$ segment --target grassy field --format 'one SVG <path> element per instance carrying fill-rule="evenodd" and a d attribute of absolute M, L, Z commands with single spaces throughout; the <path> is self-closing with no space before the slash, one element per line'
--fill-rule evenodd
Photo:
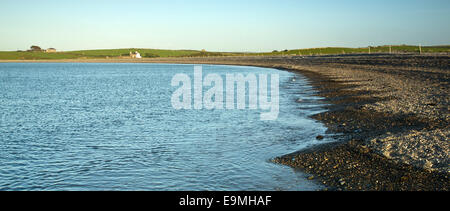
<path fill-rule="evenodd" d="M 341 48 L 337 47 L 319 48 L 288 50 L 276 51 L 268 53 L 253 53 L 256 55 L 301 55 L 305 56 L 312 55 L 324 55 L 347 54 L 374 53 L 420 53 L 420 49 L 419 46 L 398 45 L 392 46 L 381 46 L 371 47 L 369 52 L 369 47 L 361 48 Z M 422 46 L 422 53 L 450 53 L 450 46 Z"/>
<path fill-rule="evenodd" d="M 254 53 L 229 53 L 211 52 L 191 50 L 169 50 L 147 49 L 121 49 L 99 50 L 93 50 L 71 51 L 51 53 L 39 52 L 15 51 L 0 51 L 0 60 L 41 60 L 64 59 L 97 59 L 120 58 L 129 58 L 129 52 L 138 51 L 144 58 L 167 57 L 197 57 L 220 56 L 253 56 L 257 55 L 262 56 L 287 55 L 301 55 L 305 56 L 312 55 L 350 54 L 359 53 L 369 53 L 369 48 L 341 48 L 331 47 L 329 48 L 316 48 L 308 49 L 286 50 L 270 52 Z M 370 47 L 370 53 L 419 53 L 419 46 L 410 46 L 402 45 L 400 46 L 384 46 Z M 450 53 L 450 46 L 424 46 L 422 49 L 422 53 Z"/>
<path fill-rule="evenodd" d="M 133 52 L 138 51 L 144 58 L 147 57 L 149 58 L 154 57 L 176 57 L 187 56 L 201 53 L 200 51 L 188 50 L 167 50 L 145 49 L 112 49 L 110 50 L 93 50 L 71 51 L 51 53 L 42 52 L 38 52 L 14 51 L 16 52 L 8 51 L 0 51 L 0 59 L 5 60 L 18 60 L 22 59 L 29 60 L 57 59 L 89 59 L 112 58 L 116 58 L 125 57 L 129 56 L 129 51 Z"/>

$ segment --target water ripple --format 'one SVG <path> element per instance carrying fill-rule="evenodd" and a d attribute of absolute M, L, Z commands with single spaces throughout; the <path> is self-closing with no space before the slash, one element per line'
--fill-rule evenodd
<path fill-rule="evenodd" d="M 307 117 L 324 109 L 320 99 L 314 96 L 315 92 L 301 75 L 265 68 L 204 65 L 204 72 L 223 74 L 233 72 L 246 73 L 280 73 L 280 117 L 276 122 L 259 121 L 260 111 L 240 110 L 173 110 L 170 103 L 170 95 L 176 88 L 170 86 L 171 78 L 177 73 L 193 74 L 193 65 L 131 64 L 0 64 L 0 190 L 314 190 L 321 187 L 305 179 L 305 175 L 289 168 L 267 162 L 273 157 L 292 152 L 317 143 L 314 137 L 325 132 L 323 125 Z"/>

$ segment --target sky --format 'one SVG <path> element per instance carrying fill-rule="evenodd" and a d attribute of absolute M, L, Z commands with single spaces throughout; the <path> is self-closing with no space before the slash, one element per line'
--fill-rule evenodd
<path fill-rule="evenodd" d="M 216 51 L 245 51 L 252 52 L 319 47 L 363 47 L 389 44 L 436 45 L 450 44 L 450 0 L 269 0 L 94 0 L 0 0 L 0 50 L 26 50 L 32 45 L 66 51 L 71 50 L 124 48 L 185 49 Z"/>

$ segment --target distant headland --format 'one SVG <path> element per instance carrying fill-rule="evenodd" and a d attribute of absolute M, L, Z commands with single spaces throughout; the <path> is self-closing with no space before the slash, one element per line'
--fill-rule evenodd
<path fill-rule="evenodd" d="M 0 51 L 0 60 L 51 60 L 74 59 L 132 59 L 136 58 L 136 52 L 138 52 L 140 57 L 144 58 L 187 57 L 204 57 L 227 56 L 303 56 L 326 55 L 349 54 L 364 54 L 387 53 L 396 54 L 400 53 L 419 54 L 435 53 L 442 54 L 450 54 L 450 45 L 436 46 L 423 46 L 401 45 L 393 45 L 373 46 L 357 48 L 333 47 L 286 50 L 274 50 L 270 52 L 214 52 L 203 50 L 174 50 L 154 49 L 136 48 L 114 49 L 90 50 L 64 51 L 59 51 L 53 47 L 45 49 L 33 44 L 28 50 L 8 51 Z"/>

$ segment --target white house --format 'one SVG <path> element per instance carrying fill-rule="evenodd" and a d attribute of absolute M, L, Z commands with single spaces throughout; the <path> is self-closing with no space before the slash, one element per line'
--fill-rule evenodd
<path fill-rule="evenodd" d="M 137 51 L 135 51 L 135 53 L 130 52 L 130 57 L 132 58 L 136 58 L 141 59 L 142 58 L 139 52 Z"/>

